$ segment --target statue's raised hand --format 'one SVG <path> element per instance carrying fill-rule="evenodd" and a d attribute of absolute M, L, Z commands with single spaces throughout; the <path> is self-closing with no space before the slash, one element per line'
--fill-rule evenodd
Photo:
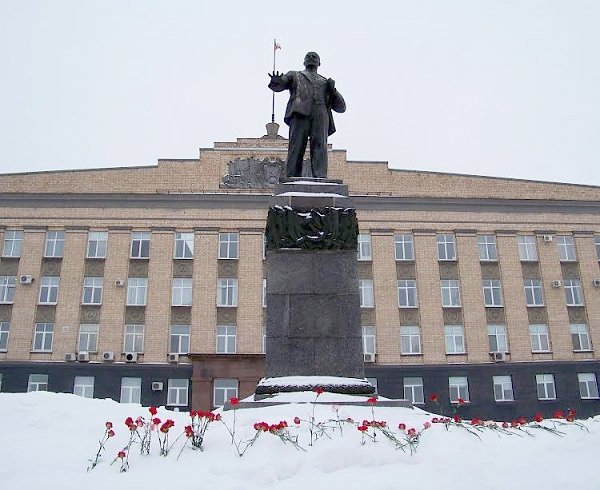
<path fill-rule="evenodd" d="M 280 79 L 283 75 L 283 73 L 279 73 L 278 71 L 275 71 L 272 73 L 267 74 L 271 77 L 271 81 L 275 81 L 276 79 Z"/>

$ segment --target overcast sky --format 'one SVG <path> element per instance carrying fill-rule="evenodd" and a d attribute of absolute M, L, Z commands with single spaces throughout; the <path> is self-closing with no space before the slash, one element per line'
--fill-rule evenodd
<path fill-rule="evenodd" d="M 277 69 L 284 71 L 302 68 L 303 54 L 312 49 L 321 55 L 320 73 L 333 79 L 347 102 L 348 112 L 336 115 L 337 132 L 329 140 L 336 149 L 346 149 L 350 160 L 388 160 L 391 167 L 600 185 L 600 0 L 483 0 L 297 1 L 103 0 L 0 0 L 0 173 L 153 164 L 160 158 L 197 158 L 199 147 L 212 147 L 213 142 L 265 135 L 264 125 L 270 120 L 271 102 L 267 73 L 272 69 L 273 38 L 278 38 Z M 282 120 L 287 94 L 276 94 L 276 121 L 283 125 L 279 134 L 288 135 Z"/>

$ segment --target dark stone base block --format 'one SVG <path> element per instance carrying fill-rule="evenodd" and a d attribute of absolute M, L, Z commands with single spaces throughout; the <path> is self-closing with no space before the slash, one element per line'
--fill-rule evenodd
<path fill-rule="evenodd" d="M 271 395 L 279 393 L 302 392 L 309 392 L 314 391 L 317 387 L 321 388 L 326 392 L 353 395 L 373 395 L 376 389 L 365 379 L 356 379 L 342 378 L 338 381 L 329 380 L 317 376 L 312 379 L 309 377 L 298 377 L 295 382 L 293 378 L 270 378 L 261 380 L 257 386 L 255 393 L 255 399 L 263 395 Z"/>

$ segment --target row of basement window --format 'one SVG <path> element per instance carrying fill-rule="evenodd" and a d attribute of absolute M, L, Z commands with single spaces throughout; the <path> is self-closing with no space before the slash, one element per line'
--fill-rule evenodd
<path fill-rule="evenodd" d="M 219 233 L 218 259 L 237 259 L 239 255 L 239 234 L 235 232 Z M 88 234 L 87 258 L 105 258 L 107 253 L 108 232 L 91 230 Z M 194 255 L 194 232 L 176 232 L 173 253 L 174 259 L 192 259 Z M 455 236 L 451 233 L 436 234 L 438 261 L 457 261 L 457 249 Z M 150 255 L 150 246 L 151 232 L 132 232 L 131 237 L 130 257 L 134 259 L 147 259 Z M 413 234 L 395 234 L 395 258 L 399 261 L 415 261 L 415 252 Z M 65 232 L 60 230 L 46 232 L 44 256 L 51 258 L 63 257 Z M 23 237 L 23 230 L 5 230 L 3 249 L 3 257 L 20 257 Z M 498 261 L 498 253 L 495 235 L 478 235 L 478 248 L 480 261 Z M 535 235 L 517 235 L 520 260 L 525 261 L 537 261 L 538 257 Z M 560 261 L 577 261 L 573 236 L 559 234 L 556 238 Z M 372 260 L 371 236 L 367 234 L 359 234 L 357 254 L 359 260 Z M 595 240 L 597 256 L 600 261 L 600 235 Z"/>

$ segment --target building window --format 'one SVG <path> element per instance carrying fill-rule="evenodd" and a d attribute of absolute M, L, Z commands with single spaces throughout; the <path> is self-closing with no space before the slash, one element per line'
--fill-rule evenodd
<path fill-rule="evenodd" d="M 395 259 L 398 261 L 414 261 L 414 249 L 413 236 L 410 234 L 399 234 L 395 236 Z"/>
<path fill-rule="evenodd" d="M 133 232 L 131 242 L 131 251 L 130 258 L 135 259 L 149 259 L 151 232 Z"/>
<path fill-rule="evenodd" d="M 141 378 L 122 377 L 121 384 L 120 403 L 141 403 Z"/>
<path fill-rule="evenodd" d="M 596 255 L 598 260 L 600 260 L 600 236 L 595 236 L 594 239 L 595 243 Z"/>
<path fill-rule="evenodd" d="M 564 284 L 565 298 L 567 306 L 580 306 L 584 304 L 583 299 L 583 295 L 580 280 L 578 279 L 565 279 Z"/>
<path fill-rule="evenodd" d="M 57 303 L 57 298 L 59 286 L 59 276 L 42 276 L 39 297 L 39 304 L 48 304 L 52 305 Z"/>
<path fill-rule="evenodd" d="M 362 326 L 363 350 L 363 354 L 376 354 L 376 332 L 374 326 Z"/>
<path fill-rule="evenodd" d="M 503 305 L 502 293 L 501 286 L 501 281 L 498 279 L 482 279 L 483 287 L 484 303 L 486 307 L 499 307 Z"/>
<path fill-rule="evenodd" d="M 215 378 L 214 381 L 213 404 L 217 407 L 223 406 L 230 398 L 238 396 L 238 380 L 229 378 Z"/>
<path fill-rule="evenodd" d="M 400 329 L 401 351 L 401 355 L 412 355 L 421 354 L 420 331 L 420 326 L 401 326 Z"/>
<path fill-rule="evenodd" d="M 216 354 L 236 354 L 236 337 L 237 327 L 234 325 L 217 325 L 216 342 Z"/>
<path fill-rule="evenodd" d="M 4 235 L 3 252 L 3 257 L 14 257 L 12 258 L 20 257 L 21 253 L 21 249 L 23 237 L 23 230 L 6 230 Z"/>
<path fill-rule="evenodd" d="M 462 325 L 445 325 L 444 328 L 446 350 L 446 354 L 465 354 L 464 329 Z"/>
<path fill-rule="evenodd" d="M 442 307 L 461 307 L 460 295 L 460 291 L 459 280 L 441 280 L 441 285 Z"/>
<path fill-rule="evenodd" d="M 16 276 L 0 276 L 0 303 L 11 304 L 14 300 L 14 296 L 16 285 Z"/>
<path fill-rule="evenodd" d="M 237 307 L 238 287 L 238 280 L 235 278 L 218 278 L 217 305 L 219 307 Z"/>
<path fill-rule="evenodd" d="M 174 259 L 192 259 L 194 255 L 194 233 L 184 233 L 178 232 L 175 234 L 174 253 Z"/>
<path fill-rule="evenodd" d="M 531 235 L 522 235 L 517 237 L 520 261 L 538 261 L 536 246 L 536 241 L 535 236 Z"/>
<path fill-rule="evenodd" d="M 264 309 L 267 305 L 266 301 L 267 293 L 267 284 L 266 279 L 263 278 L 262 289 L 262 305 Z"/>
<path fill-rule="evenodd" d="M 558 236 L 557 241 L 560 261 L 576 261 L 576 257 L 575 246 L 574 241 L 572 236 Z"/>
<path fill-rule="evenodd" d="M 75 376 L 74 383 L 73 394 L 86 398 L 93 398 L 94 390 L 94 376 Z"/>
<path fill-rule="evenodd" d="M 508 352 L 508 345 L 505 325 L 488 325 L 488 334 L 489 346 L 490 352 Z"/>
<path fill-rule="evenodd" d="M 97 305 L 102 304 L 103 281 L 103 277 L 84 277 L 84 283 L 82 304 Z"/>
<path fill-rule="evenodd" d="M 360 279 L 359 282 L 360 307 L 365 308 L 370 308 L 374 307 L 373 280 L 369 279 Z"/>
<path fill-rule="evenodd" d="M 51 352 L 52 350 L 54 323 L 36 323 L 34 329 L 33 351 L 44 352 Z"/>
<path fill-rule="evenodd" d="M 541 279 L 524 279 L 523 281 L 525 294 L 526 298 L 526 305 L 531 307 L 540 306 L 544 305 L 543 297 Z"/>
<path fill-rule="evenodd" d="M 469 397 L 468 382 L 467 377 L 449 377 L 449 397 L 451 403 L 458 403 L 460 398 L 467 403 L 469 401 Z"/>
<path fill-rule="evenodd" d="M 87 258 L 106 258 L 107 250 L 108 232 L 92 231 L 88 233 Z"/>
<path fill-rule="evenodd" d="M 171 325 L 170 330 L 170 348 L 169 353 L 175 354 L 188 355 L 190 351 L 190 325 Z"/>
<path fill-rule="evenodd" d="M 3 321 L 1 322 L 0 323 L 0 352 L 6 352 L 7 350 L 9 334 L 10 327 L 10 323 L 7 321 Z"/>
<path fill-rule="evenodd" d="M 497 261 L 497 256 L 496 239 L 494 235 L 478 235 L 478 246 L 480 261 Z"/>
<path fill-rule="evenodd" d="M 443 261 L 456 261 L 456 251 L 455 238 L 453 234 L 439 234 L 436 236 L 437 244 L 438 256 L 438 260 Z"/>
<path fill-rule="evenodd" d="M 81 352 L 97 352 L 98 339 L 99 333 L 99 324 L 81 324 L 79 332 L 78 351 Z"/>
<path fill-rule="evenodd" d="M 599 398 L 599 394 L 596 376 L 595 373 L 578 373 L 578 381 L 581 399 L 595 399 Z"/>
<path fill-rule="evenodd" d="M 587 326 L 586 324 L 571 324 L 570 329 L 573 346 L 573 351 L 591 351 L 591 346 Z"/>
<path fill-rule="evenodd" d="M 424 398 L 423 381 L 421 377 L 403 377 L 404 395 L 404 399 L 409 401 L 413 404 L 424 404 Z"/>
<path fill-rule="evenodd" d="M 539 400 L 551 400 L 556 399 L 556 394 L 554 378 L 554 374 L 536 374 L 537 391 L 537 395 Z"/>
<path fill-rule="evenodd" d="M 148 278 L 144 277 L 137 278 L 129 278 L 128 281 L 127 306 L 145 306 L 147 299 L 147 286 Z"/>
<path fill-rule="evenodd" d="M 494 397 L 496 402 L 509 401 L 514 401 L 514 396 L 511 376 L 493 376 L 493 381 Z"/>
<path fill-rule="evenodd" d="M 189 379 L 169 379 L 168 382 L 167 405 L 174 406 L 188 406 L 188 401 Z"/>
<path fill-rule="evenodd" d="M 45 248 L 45 252 L 43 256 L 51 258 L 58 258 L 63 256 L 65 233 L 64 235 L 64 231 L 48 231 L 46 235 Z"/>
<path fill-rule="evenodd" d="M 48 391 L 48 375 L 44 374 L 30 374 L 28 380 L 27 392 L 42 391 Z"/>
<path fill-rule="evenodd" d="M 219 252 L 218 259 L 237 259 L 239 254 L 238 247 L 239 249 L 239 234 L 235 232 L 231 232 L 227 233 L 219 233 Z"/>
<path fill-rule="evenodd" d="M 124 352 L 129 353 L 129 352 L 136 353 L 143 353 L 144 335 L 144 325 L 131 325 L 125 325 L 124 346 Z"/>
<path fill-rule="evenodd" d="M 529 326 L 530 336 L 532 353 L 550 352 L 550 346 L 548 330 L 547 325 L 543 324 L 533 324 Z"/>
<path fill-rule="evenodd" d="M 417 295 L 416 280 L 397 280 L 398 298 L 398 304 L 400 308 L 417 307 Z"/>
<path fill-rule="evenodd" d="M 368 261 L 372 260 L 371 242 L 371 238 L 370 234 L 359 234 L 358 236 L 357 259 L 360 261 Z"/>
<path fill-rule="evenodd" d="M 192 303 L 192 278 L 173 278 L 172 291 L 172 306 L 190 306 Z"/>

